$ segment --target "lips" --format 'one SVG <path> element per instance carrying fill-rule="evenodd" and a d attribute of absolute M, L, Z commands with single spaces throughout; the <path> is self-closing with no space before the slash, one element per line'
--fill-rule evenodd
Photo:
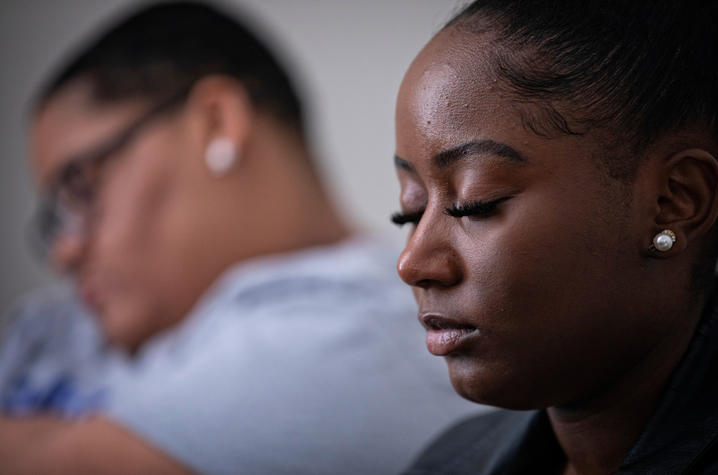
<path fill-rule="evenodd" d="M 427 331 L 426 340 L 427 349 L 433 354 L 439 356 L 445 356 L 460 350 L 467 345 L 471 344 L 479 335 L 479 331 L 475 326 L 450 318 L 441 315 L 425 313 L 419 315 L 419 319 Z"/>

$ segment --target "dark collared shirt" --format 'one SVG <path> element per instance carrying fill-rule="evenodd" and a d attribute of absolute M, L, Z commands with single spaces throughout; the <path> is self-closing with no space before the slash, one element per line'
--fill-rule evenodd
<path fill-rule="evenodd" d="M 671 377 L 657 407 L 636 443 L 624 459 L 618 473 L 622 475 L 677 475 L 718 474 L 718 299 L 714 299 L 708 306 L 685 355 Z M 468 419 L 451 428 L 425 450 L 408 473 L 412 475 L 429 474 L 461 474 L 494 475 L 559 473 L 565 462 L 565 457 L 555 437 L 545 411 L 515 411 L 499 410 L 492 413 Z"/>

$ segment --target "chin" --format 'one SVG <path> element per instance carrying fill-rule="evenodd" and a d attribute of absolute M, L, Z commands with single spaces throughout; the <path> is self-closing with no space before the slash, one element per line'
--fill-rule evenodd
<path fill-rule="evenodd" d="M 106 340 L 114 346 L 131 353 L 135 352 L 149 339 L 151 335 L 147 330 L 147 326 L 148 320 L 141 314 L 118 308 L 108 305 L 99 317 L 102 331 Z"/>
<path fill-rule="evenodd" d="M 532 410 L 547 407 L 542 404 L 535 393 L 536 386 L 528 383 L 528 379 L 512 373 L 502 368 L 480 363 L 465 357 L 446 357 L 451 383 L 457 393 L 464 398 L 479 404 L 514 410 Z"/>

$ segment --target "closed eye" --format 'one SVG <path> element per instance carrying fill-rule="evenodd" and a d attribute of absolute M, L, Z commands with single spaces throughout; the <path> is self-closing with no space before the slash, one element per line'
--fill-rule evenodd
<path fill-rule="evenodd" d="M 391 215 L 391 221 L 395 224 L 400 227 L 407 223 L 411 223 L 417 225 L 423 215 L 424 211 L 417 211 L 419 212 L 407 213 L 397 212 Z"/>
<path fill-rule="evenodd" d="M 478 218 L 487 217 L 495 213 L 498 205 L 503 202 L 511 198 L 512 197 L 504 197 L 488 202 L 476 201 L 465 203 L 455 204 L 450 207 L 445 209 L 445 214 L 456 218 L 467 217 L 465 216 Z"/>

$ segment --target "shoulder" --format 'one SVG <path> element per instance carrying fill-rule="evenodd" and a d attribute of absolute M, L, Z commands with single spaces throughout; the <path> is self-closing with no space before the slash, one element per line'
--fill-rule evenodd
<path fill-rule="evenodd" d="M 339 467 L 354 466 L 357 473 L 394 473 L 403 468 L 434 432 L 462 415 L 478 410 L 476 406 L 459 398 L 449 385 L 443 361 L 430 355 L 423 346 L 423 330 L 416 320 L 416 308 L 408 288 L 392 281 L 395 256 L 379 254 L 361 247 L 325 249 L 264 260 L 234 269 L 220 283 L 222 291 L 213 297 L 177 339 L 139 355 L 142 361 L 127 384 L 118 384 L 105 414 L 201 472 L 282 472 L 335 473 Z M 286 455 L 280 460 L 276 456 L 279 450 Z"/>
<path fill-rule="evenodd" d="M 312 248 L 298 252 L 261 259 L 239 266 L 233 277 L 243 282 L 240 297 L 263 296 L 263 291 L 272 296 L 274 302 L 289 300 L 306 295 L 324 295 L 355 294 L 365 292 L 384 294 L 390 293 L 399 288 L 408 294 L 407 290 L 395 274 L 395 263 L 399 252 L 392 247 L 367 238 L 355 238 L 335 245 Z M 277 289 L 285 292 L 278 295 Z"/>
<path fill-rule="evenodd" d="M 406 473 L 412 475 L 433 474 L 486 473 L 486 469 L 491 463 L 502 446 L 513 444 L 527 426 L 536 413 L 532 411 L 513 411 L 497 409 L 493 411 L 466 419 L 449 428 L 424 450 L 412 466 Z"/>
<path fill-rule="evenodd" d="M 285 331 L 292 325 L 298 325 L 300 330 L 333 332 L 339 327 L 347 330 L 352 324 L 373 325 L 377 319 L 384 327 L 388 321 L 400 320 L 402 324 L 415 325 L 416 306 L 409 288 L 400 281 L 395 271 L 395 264 L 398 253 L 394 248 L 369 239 L 354 239 L 336 245 L 314 248 L 292 253 L 267 257 L 239 264 L 225 273 L 216 283 L 190 317 L 196 323 L 188 323 L 182 333 L 189 335 L 200 328 L 235 329 L 257 326 L 264 328 L 279 326 Z"/>

